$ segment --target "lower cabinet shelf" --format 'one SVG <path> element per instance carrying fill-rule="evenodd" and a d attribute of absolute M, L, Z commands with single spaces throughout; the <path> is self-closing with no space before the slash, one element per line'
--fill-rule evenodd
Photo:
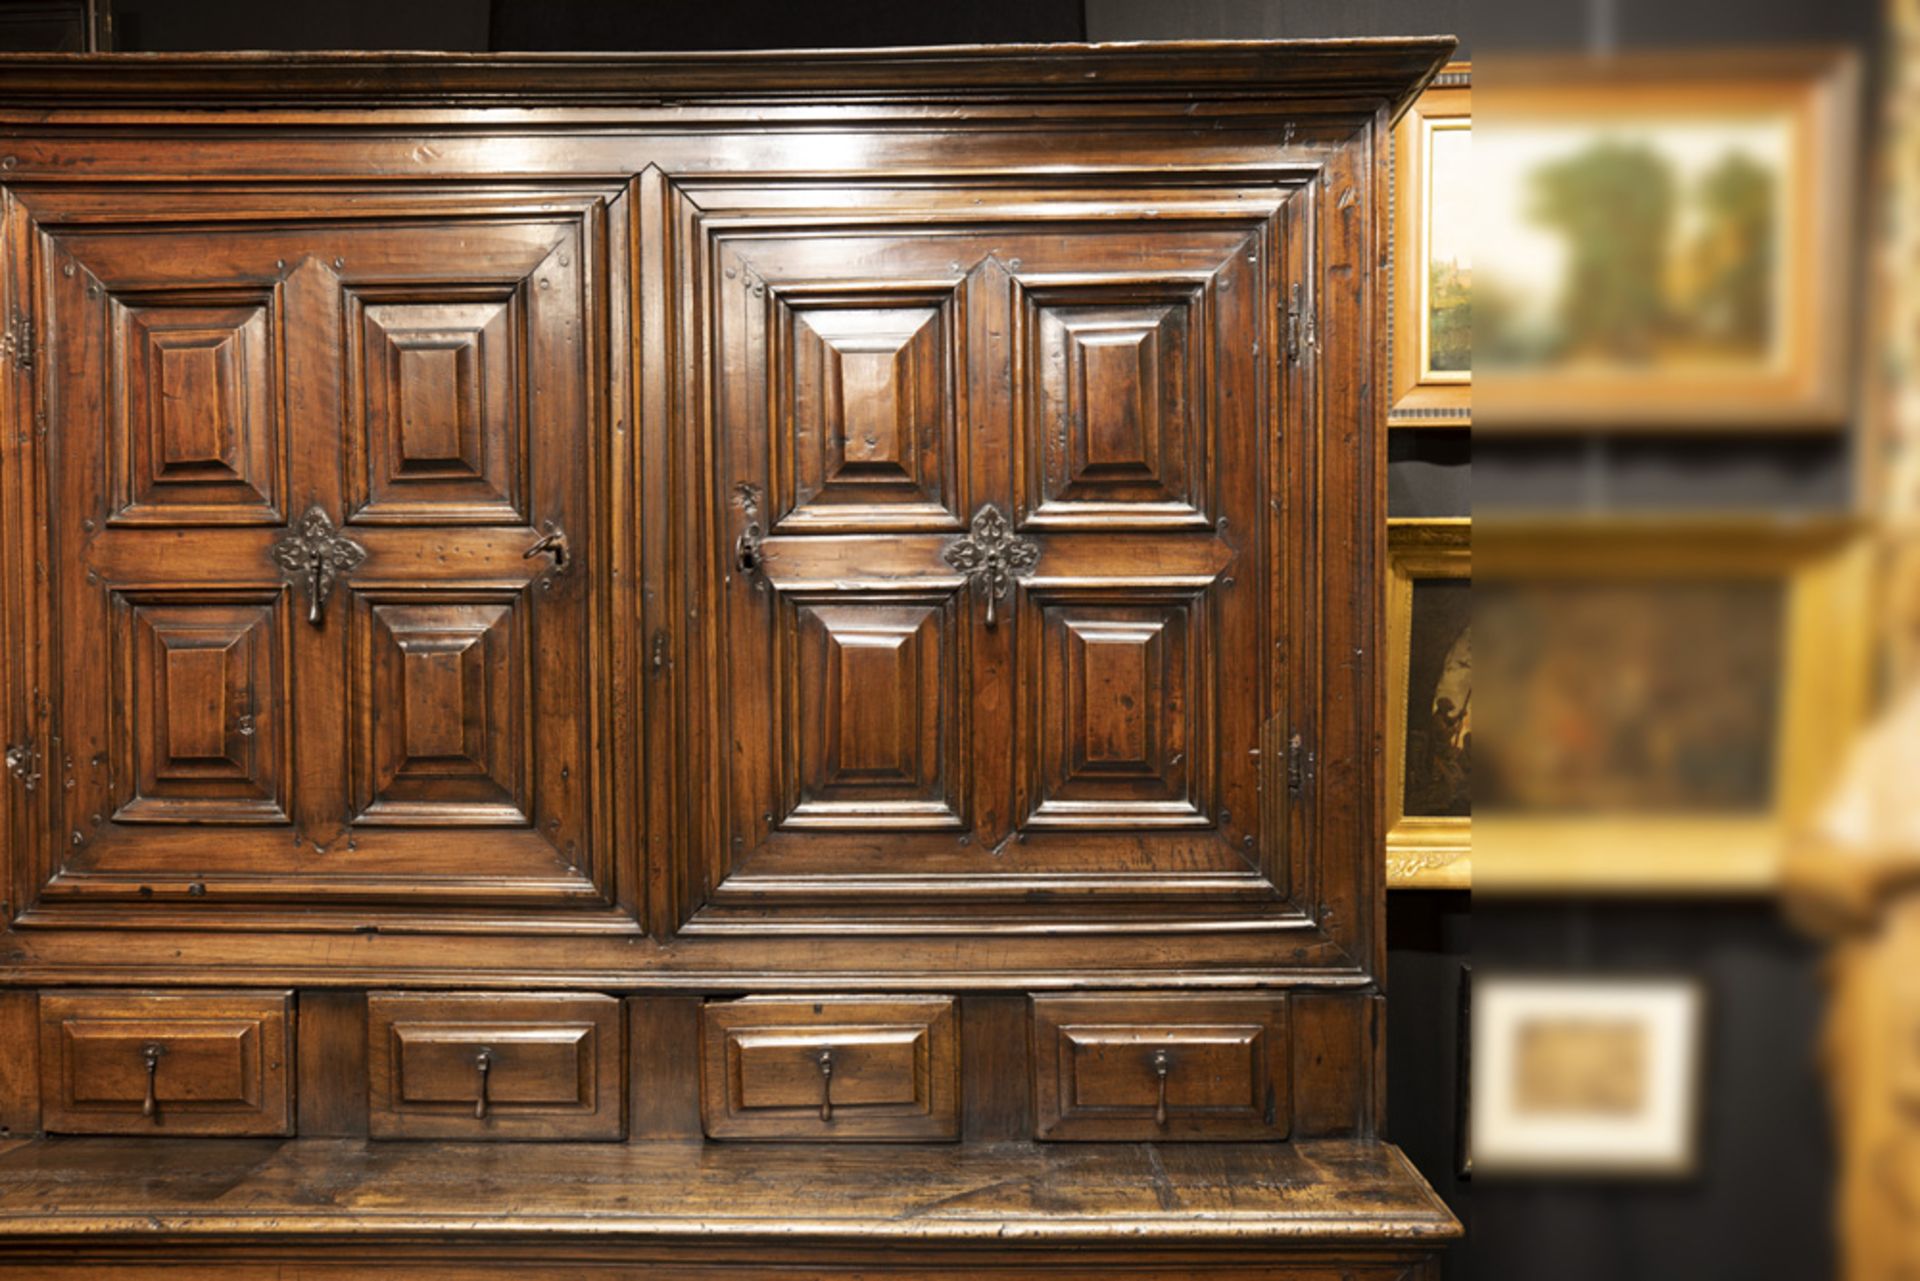
<path fill-rule="evenodd" d="M 191 1261 L 196 1278 L 261 1277 L 296 1263 L 302 1276 L 558 1276 L 591 1266 L 594 1278 L 760 1276 L 777 1262 L 783 1276 L 996 1276 L 1256 1277 L 1286 1281 L 1395 1281 L 1425 1277 L 1432 1257 L 1460 1226 L 1395 1148 L 1383 1143 L 886 1145 L 513 1143 L 382 1143 L 378 1141 L 68 1138 L 0 1144 L 0 1276 L 132 1277 Z"/>

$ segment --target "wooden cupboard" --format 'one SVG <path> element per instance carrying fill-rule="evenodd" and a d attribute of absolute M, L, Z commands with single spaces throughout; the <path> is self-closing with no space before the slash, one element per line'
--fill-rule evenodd
<path fill-rule="evenodd" d="M 779 1260 L 816 1275 L 1110 1272 L 1119 1240 L 1139 1275 L 1419 1276 L 1456 1224 L 1381 1134 L 1380 640 L 1387 130 L 1452 45 L 1435 39 L 645 57 L 362 55 L 0 58 L 0 625 L 6 877 L 0 921 L 0 1270 L 301 1265 L 321 1275 L 517 1266 L 709 1276 Z M 175 1173 L 128 1183 L 128 1161 Z"/>

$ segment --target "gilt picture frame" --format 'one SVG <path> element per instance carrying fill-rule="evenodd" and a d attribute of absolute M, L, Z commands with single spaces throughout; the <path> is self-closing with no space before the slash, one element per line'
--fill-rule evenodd
<path fill-rule="evenodd" d="M 1472 883 L 1472 820 L 1470 816 L 1471 652 L 1471 522 L 1468 518 L 1390 519 L 1388 537 L 1387 620 L 1386 858 L 1389 889 L 1468 889 Z"/>
<path fill-rule="evenodd" d="M 1500 893 L 1759 894 L 1775 890 L 1788 840 L 1815 813 L 1870 706 L 1874 546 L 1852 521 L 1840 518 L 1648 517 L 1570 522 L 1517 520 L 1483 524 L 1475 608 L 1483 643 L 1482 742 L 1475 823 L 1481 889 Z M 1564 753 L 1555 733 L 1595 760 L 1619 737 L 1606 724 L 1623 683 L 1685 724 L 1636 730 L 1641 775 L 1610 779 L 1600 767 L 1576 788 L 1544 789 L 1515 778 L 1503 760 L 1531 769 Z M 1557 678 L 1532 682 L 1502 656 L 1517 645 L 1530 646 L 1528 672 L 1552 668 L 1555 639 L 1528 635 L 1515 620 L 1528 607 L 1534 618 L 1561 619 L 1568 634 L 1593 631 L 1596 618 L 1637 618 L 1673 643 L 1644 646 L 1637 659 L 1600 645 L 1579 662 L 1561 661 Z M 1725 668 L 1724 696 L 1715 701 L 1699 690 Z M 1712 772 L 1696 785 L 1672 761 L 1690 762 Z M 1557 702 L 1551 716 L 1535 715 L 1533 688 Z M 1583 684 L 1602 693 L 1584 707 L 1569 687 Z M 1692 664 L 1661 673 L 1667 651 Z M 1646 742 L 1660 744 L 1665 755 L 1646 753 Z"/>
<path fill-rule="evenodd" d="M 1472 282 L 1471 63 L 1450 62 L 1400 119 L 1393 133 L 1392 321 L 1390 425 L 1397 428 L 1466 426 L 1472 422 Z"/>
<path fill-rule="evenodd" d="M 1474 160 L 1476 239 L 1501 247 L 1498 259 L 1481 263 L 1474 282 L 1475 361 L 1480 377 L 1479 427 L 1493 431 L 1841 430 L 1851 399 L 1851 296 L 1861 76 L 1857 55 L 1842 49 L 1770 48 L 1643 53 L 1601 59 L 1544 57 L 1516 62 L 1493 92 L 1483 88 Z"/>

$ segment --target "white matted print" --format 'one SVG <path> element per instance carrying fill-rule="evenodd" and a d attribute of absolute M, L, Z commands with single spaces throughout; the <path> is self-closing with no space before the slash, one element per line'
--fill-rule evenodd
<path fill-rule="evenodd" d="M 1620 978 L 1576 975 L 1554 976 L 1477 976 L 1472 1011 L 1471 1149 L 1476 1172 L 1581 1175 L 1681 1175 L 1693 1171 L 1696 1158 L 1704 1000 L 1700 984 L 1685 978 Z"/>

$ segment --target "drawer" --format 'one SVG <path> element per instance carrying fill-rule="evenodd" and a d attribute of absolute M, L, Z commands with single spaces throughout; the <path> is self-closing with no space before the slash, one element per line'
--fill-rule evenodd
<path fill-rule="evenodd" d="M 615 1140 L 624 1136 L 621 1007 L 617 1000 L 602 995 L 418 994 L 372 994 L 368 1000 L 369 1133 L 376 1138 Z"/>
<path fill-rule="evenodd" d="M 1260 1140 L 1286 1137 L 1290 1116 L 1286 999 L 1254 994 L 1191 998 L 1115 994 L 1033 999 L 1036 1137 L 1051 1140 Z"/>
<path fill-rule="evenodd" d="M 202 992 L 175 994 L 93 992 L 43 994 L 39 1002 L 44 1129 L 66 1133 L 276 1136 L 292 1134 L 290 992 Z"/>
<path fill-rule="evenodd" d="M 701 1071 L 704 1127 L 710 1137 L 814 1141 L 936 1140 L 958 1138 L 958 1049 L 954 1007 L 951 998 L 757 998 L 709 1004 L 704 1008 Z"/>

